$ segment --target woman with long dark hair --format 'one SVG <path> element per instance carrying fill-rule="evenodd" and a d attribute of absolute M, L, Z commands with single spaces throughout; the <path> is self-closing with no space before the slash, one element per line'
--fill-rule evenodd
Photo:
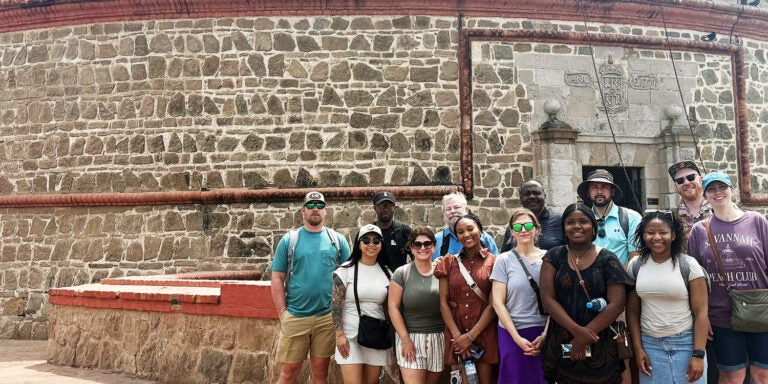
<path fill-rule="evenodd" d="M 444 322 L 441 315 L 439 301 L 439 282 L 434 276 L 434 268 L 431 259 L 436 243 L 434 232 L 429 227 L 418 227 L 411 231 L 407 244 L 413 257 L 413 262 L 401 266 L 393 273 L 388 300 L 390 318 L 397 335 L 395 351 L 402 378 L 405 384 L 437 384 L 444 367 Z"/>
<path fill-rule="evenodd" d="M 445 361 L 456 369 L 459 363 L 457 356 L 464 360 L 473 359 L 477 368 L 477 373 L 480 384 L 488 384 L 497 383 L 497 374 L 498 354 L 496 318 L 492 302 L 490 277 L 496 256 L 490 253 L 481 242 L 483 231 L 481 221 L 475 216 L 471 214 L 461 217 L 454 225 L 454 232 L 463 247 L 459 254 L 455 256 L 448 254 L 437 263 L 434 274 L 439 280 L 440 304 L 442 316 L 446 326 L 445 335 Z M 471 351 L 473 344 L 484 349 L 484 354 L 478 358 L 473 358 Z M 466 272 L 468 279 L 462 272 L 462 267 Z"/>
<path fill-rule="evenodd" d="M 706 376 L 702 375 L 706 369 L 704 350 L 709 326 L 707 306 L 707 289 L 703 270 L 695 259 L 683 253 L 685 237 L 683 223 L 670 211 L 652 211 L 644 216 L 633 236 L 633 241 L 641 255 L 633 258 L 626 269 L 635 280 L 635 289 L 629 296 L 627 319 L 635 352 L 635 358 L 640 374 L 639 379 L 641 384 L 691 383 L 706 383 Z"/>
<path fill-rule="evenodd" d="M 341 265 L 333 274 L 334 283 L 331 307 L 336 334 L 336 349 L 335 360 L 340 367 L 343 380 L 345 384 L 353 383 L 376 384 L 382 368 L 390 364 L 390 350 L 383 350 L 368 348 L 360 345 L 357 340 L 360 318 L 358 313 L 380 319 L 385 319 L 384 305 L 386 301 L 390 274 L 385 265 L 387 259 L 386 250 L 382 243 L 383 239 L 382 232 L 377 226 L 369 224 L 360 229 L 349 260 Z"/>
<path fill-rule="evenodd" d="M 619 357 L 610 327 L 625 307 L 625 285 L 631 281 L 616 255 L 606 249 L 594 246 L 592 242 L 596 237 L 597 223 L 593 211 L 584 204 L 578 203 L 568 206 L 564 211 L 562 225 L 568 244 L 554 248 L 546 253 L 541 270 L 540 282 L 542 299 L 545 308 L 551 316 L 544 347 L 544 376 L 547 381 L 561 384 L 576 383 L 593 383 L 608 384 L 621 382 L 625 364 Z M 588 308 L 586 303 L 602 297 L 608 304 L 599 312 Z"/>

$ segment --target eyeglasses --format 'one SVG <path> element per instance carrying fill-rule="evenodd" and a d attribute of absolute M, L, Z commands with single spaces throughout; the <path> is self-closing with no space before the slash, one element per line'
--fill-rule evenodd
<path fill-rule="evenodd" d="M 319 209 L 323 209 L 326 207 L 326 203 L 322 202 L 309 202 L 304 205 L 306 209 L 312 209 L 316 208 Z"/>
<path fill-rule="evenodd" d="M 604 228 L 605 223 L 604 219 L 601 218 L 596 220 L 598 227 L 598 229 L 597 233 L 598 237 L 602 238 L 606 236 L 606 232 Z"/>
<path fill-rule="evenodd" d="M 415 249 L 419 249 L 423 248 L 427 249 L 432 247 L 435 244 L 433 242 L 428 240 L 423 242 L 415 241 L 411 244 L 411 247 Z"/>
<path fill-rule="evenodd" d="M 364 244 L 367 245 L 373 242 L 374 245 L 377 245 L 381 243 L 382 241 L 382 239 L 377 237 L 373 238 L 368 237 L 364 237 L 359 240 Z"/>
<path fill-rule="evenodd" d="M 524 229 L 527 231 L 531 231 L 535 228 L 535 224 L 532 222 L 528 222 L 524 223 L 516 223 L 512 224 L 511 229 L 515 232 L 520 232 Z"/>
<path fill-rule="evenodd" d="M 697 174 L 693 173 L 683 177 L 675 178 L 674 180 L 678 185 L 682 185 L 687 179 L 689 182 L 693 182 L 696 178 Z"/>

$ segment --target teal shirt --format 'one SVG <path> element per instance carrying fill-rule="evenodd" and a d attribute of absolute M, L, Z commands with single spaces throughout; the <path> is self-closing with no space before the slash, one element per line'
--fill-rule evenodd
<path fill-rule="evenodd" d="M 619 259 L 623 266 L 627 264 L 628 260 L 628 253 L 637 251 L 637 247 L 632 244 L 632 239 L 642 219 L 641 215 L 635 211 L 625 207 L 628 211 L 628 218 L 629 232 L 625 235 L 619 221 L 619 207 L 614 203 L 605 219 L 605 227 L 606 237 L 602 237 L 597 236 L 593 243 L 595 245 L 606 249 L 614 253 Z M 596 218 L 601 218 L 595 211 Z"/>
<path fill-rule="evenodd" d="M 286 292 L 286 308 L 291 315 L 298 317 L 320 316 L 329 313 L 331 309 L 332 285 L 332 274 L 337 267 L 337 263 L 346 261 L 350 255 L 350 248 L 345 238 L 337 233 L 338 243 L 341 253 L 341 259 L 337 260 L 338 255 L 325 228 L 319 232 L 310 232 L 301 226 L 293 258 L 293 271 Z M 289 234 L 285 234 L 279 242 L 272 262 L 271 269 L 277 272 L 287 272 L 287 251 L 289 244 Z"/>

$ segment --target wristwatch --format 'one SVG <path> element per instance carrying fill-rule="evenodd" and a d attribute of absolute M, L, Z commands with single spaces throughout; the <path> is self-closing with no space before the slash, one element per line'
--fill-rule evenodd
<path fill-rule="evenodd" d="M 692 357 L 698 358 L 702 358 L 702 360 L 705 356 L 705 351 L 703 350 L 693 350 Z"/>

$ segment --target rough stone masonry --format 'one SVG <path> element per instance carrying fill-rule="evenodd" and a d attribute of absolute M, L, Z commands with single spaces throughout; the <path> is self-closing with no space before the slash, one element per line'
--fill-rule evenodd
<path fill-rule="evenodd" d="M 500 30 L 584 31 L 584 23 L 520 19 L 390 15 L 352 16 L 239 17 L 107 22 L 0 33 L 0 195 L 183 191 L 224 188 L 262 188 L 461 185 L 460 148 L 459 28 Z M 264 269 L 280 236 L 300 223 L 297 201 L 274 203 L 105 207 L 3 208 L 0 212 L 0 338 L 48 338 L 46 289 L 100 281 L 107 277 L 224 269 Z M 616 165 L 619 159 L 598 109 L 596 88 L 574 84 L 562 67 L 587 71 L 591 58 L 584 44 L 478 41 L 471 44 L 472 101 L 474 194 L 471 204 L 491 232 L 500 239 L 511 207 L 518 205 L 517 186 L 525 179 L 538 175 L 531 135 L 547 118 L 540 108 L 549 97 L 561 100 L 565 108 L 559 117 L 580 131 L 578 163 L 585 165 Z M 667 182 L 654 145 L 661 126 L 668 124 L 660 110 L 678 97 L 669 66 L 668 51 L 601 46 L 596 55 L 602 64 L 611 54 L 629 77 L 632 71 L 659 72 L 660 89 L 631 90 L 627 111 L 618 112 L 622 158 L 627 165 L 645 168 L 649 193 L 663 193 Z M 696 112 L 703 156 L 709 168 L 737 171 L 731 60 L 712 53 L 672 52 L 684 69 L 685 99 Z M 744 38 L 753 176 L 752 189 L 764 194 L 768 191 L 765 145 L 768 135 L 766 42 Z M 328 223 L 347 235 L 374 218 L 369 201 L 331 202 Z M 441 227 L 442 215 L 438 200 L 403 200 L 396 216 L 403 222 Z M 660 38 L 662 27 L 591 25 L 590 34 Z M 674 30 L 677 38 L 697 38 L 699 32 Z M 553 184 L 549 191 L 568 194 Z"/>

